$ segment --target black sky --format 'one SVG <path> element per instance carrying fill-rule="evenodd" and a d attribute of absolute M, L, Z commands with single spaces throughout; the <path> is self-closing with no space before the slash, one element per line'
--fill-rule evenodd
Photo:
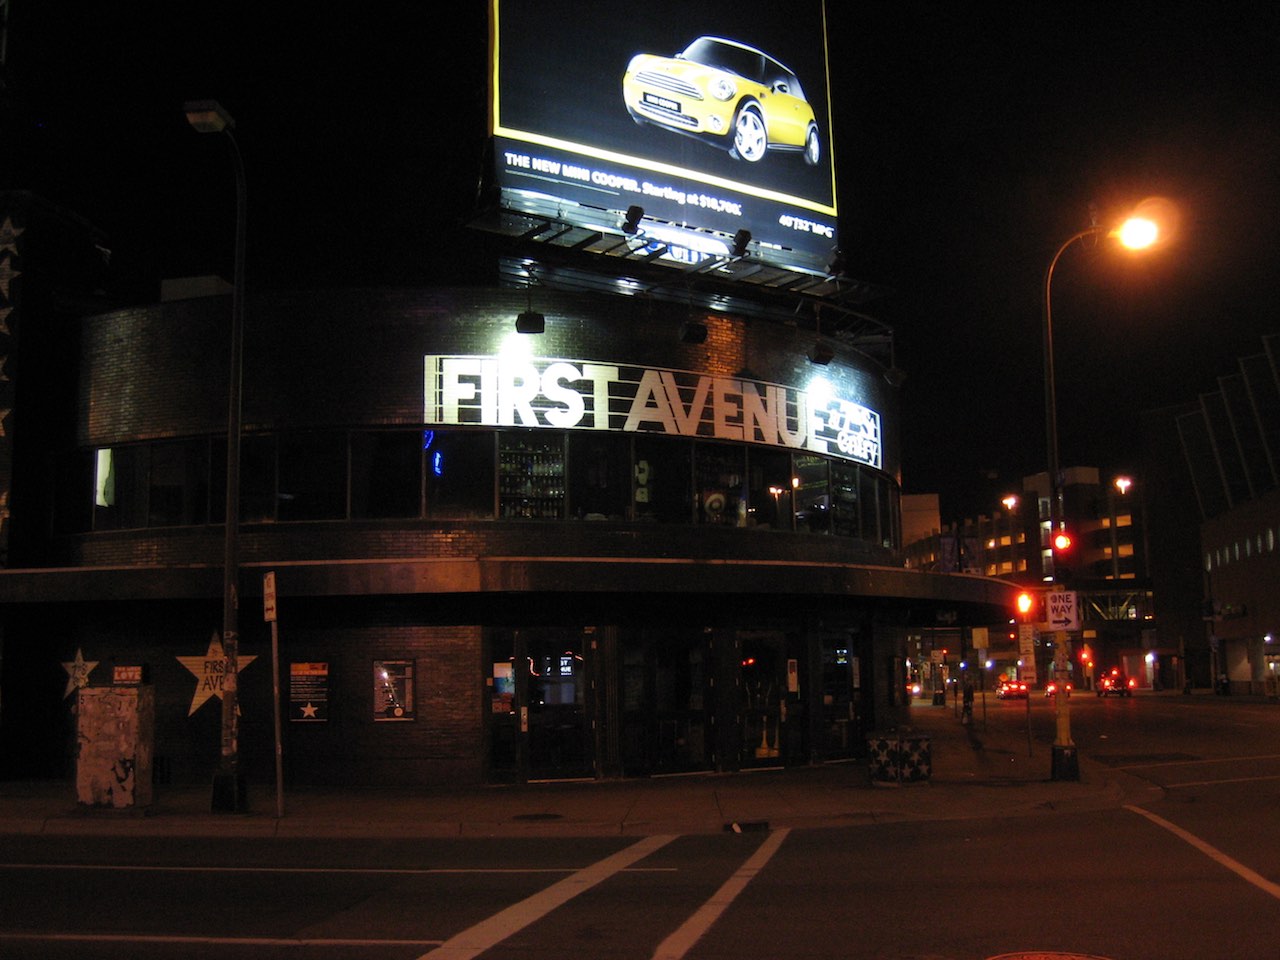
<path fill-rule="evenodd" d="M 906 370 L 903 481 L 906 492 L 941 492 L 944 519 L 990 510 L 999 495 L 1045 463 L 1040 293 L 1045 267 L 1058 244 L 1097 215 L 1104 221 L 1149 195 L 1176 202 L 1182 225 L 1175 245 L 1141 261 L 1078 245 L 1064 254 L 1053 285 L 1062 461 L 1129 469 L 1139 411 L 1195 399 L 1277 328 L 1280 282 L 1280 13 L 1225 5 L 828 2 L 842 238 L 850 274 L 891 291 L 867 309 L 896 328 L 899 365 Z M 355 6 L 182 3 L 94 5 L 13 0 L 0 117 L 0 188 L 25 188 L 82 214 L 107 234 L 122 287 L 168 277 L 229 270 L 232 189 L 221 144 L 190 131 L 180 111 L 185 99 L 215 97 L 235 116 L 250 180 L 250 284 L 286 286 L 437 283 L 490 277 L 487 243 L 461 228 L 484 164 L 487 4 L 472 0 L 443 18 L 435 5 L 400 2 Z"/>

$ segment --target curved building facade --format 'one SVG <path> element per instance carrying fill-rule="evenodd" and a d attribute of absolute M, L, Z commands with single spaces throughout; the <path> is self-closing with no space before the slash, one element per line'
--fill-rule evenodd
<path fill-rule="evenodd" d="M 634 298 L 463 288 L 279 293 L 249 299 L 245 325 L 239 555 L 239 753 L 248 779 L 267 781 L 274 761 L 273 702 L 280 697 L 285 774 L 293 781 L 397 784 L 623 776 L 817 762 L 859 756 L 867 734 L 905 722 L 905 634 L 915 625 L 1000 622 L 1013 592 L 999 580 L 909 572 L 900 563 L 898 396 L 875 361 L 834 342 L 828 364 L 808 360 L 815 334 L 781 323 L 702 313 Z M 41 430 L 14 437 L 13 518 L 7 569 L 0 571 L 5 686 L 0 736 L 7 768 L 21 775 L 62 775 L 75 758 L 74 688 L 141 681 L 155 690 L 154 763 L 160 779 L 205 780 L 217 764 L 224 663 L 220 644 L 226 455 L 229 297 L 188 298 L 78 319 L 51 333 L 40 355 L 57 374 L 39 397 Z M 275 625 L 263 620 L 264 574 L 275 583 Z M 272 626 L 278 651 L 278 685 L 273 683 Z M 517 333 L 520 314 L 542 333 Z"/>

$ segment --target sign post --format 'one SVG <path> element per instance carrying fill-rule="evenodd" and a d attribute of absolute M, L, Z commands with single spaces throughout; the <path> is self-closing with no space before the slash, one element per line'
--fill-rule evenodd
<path fill-rule="evenodd" d="M 283 779 L 279 657 L 276 600 L 276 588 L 274 571 L 267 571 L 263 578 L 263 599 L 264 621 L 269 622 L 271 627 L 273 704 L 276 787 L 276 815 L 278 819 L 283 817 Z"/>
<path fill-rule="evenodd" d="M 1054 678 L 1057 684 L 1055 697 L 1056 717 L 1056 735 L 1052 750 L 1051 778 L 1055 780 L 1079 780 L 1079 770 L 1076 749 L 1071 737 L 1069 713 L 1069 698 L 1067 686 L 1067 665 L 1069 661 L 1069 632 L 1080 630 L 1078 592 L 1056 589 L 1047 593 L 1046 606 L 1049 626 L 1054 636 Z"/>

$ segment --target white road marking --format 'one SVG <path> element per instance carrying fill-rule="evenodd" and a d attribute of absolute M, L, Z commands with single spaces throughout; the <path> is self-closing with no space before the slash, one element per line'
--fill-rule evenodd
<path fill-rule="evenodd" d="M 789 827 L 773 832 L 746 862 L 683 924 L 657 947 L 652 960 L 681 960 L 693 946 L 711 927 L 747 885 L 759 872 L 777 851 L 789 833 Z"/>
<path fill-rule="evenodd" d="M 158 944 L 275 947 L 312 947 L 316 946 L 379 947 L 428 946 L 442 942 L 437 940 L 407 939 L 403 940 L 381 939 L 333 938 L 228 937 L 161 935 L 73 933 L 53 934 L 29 933 L 0 933 L 0 942 L 42 942 L 135 944 Z"/>
<path fill-rule="evenodd" d="M 672 835 L 659 835 L 645 838 L 623 850 L 569 876 L 452 937 L 418 960 L 429 957 L 433 960 L 470 960 L 587 890 L 638 861 L 650 855 L 676 838 Z"/>
<path fill-rule="evenodd" d="M 577 868 L 570 867 L 522 868 L 391 868 L 253 867 L 172 865 L 68 864 L 46 863 L 0 863 L 0 870 L 116 872 L 290 874 L 387 875 L 410 875 L 414 876 L 462 874 L 475 875 L 502 874 L 572 874 Z M 671 867 L 655 868 L 631 867 L 624 872 L 678 872 L 678 868 Z"/>
<path fill-rule="evenodd" d="M 1246 783 L 1280 779 L 1280 775 L 1261 776 L 1240 778 L 1227 778 L 1212 780 L 1189 781 L 1165 784 L 1159 785 L 1166 789 L 1240 783 Z"/>
<path fill-rule="evenodd" d="M 1230 870 L 1251 884 L 1275 898 L 1280 900 L 1280 884 L 1274 883 L 1220 851 L 1205 841 L 1162 817 L 1136 806 L 1126 804 L 1125 808 L 1146 818 L 1150 821 L 1174 834 L 1216 862 Z"/>
<path fill-rule="evenodd" d="M 1264 754 L 1259 755 L 1227 757 L 1168 760 L 1154 762 L 1117 765 L 1114 769 L 1128 770 L 1176 766 L 1186 766 L 1207 764 L 1230 763 L 1264 760 L 1273 760 L 1280 759 L 1280 754 Z"/>

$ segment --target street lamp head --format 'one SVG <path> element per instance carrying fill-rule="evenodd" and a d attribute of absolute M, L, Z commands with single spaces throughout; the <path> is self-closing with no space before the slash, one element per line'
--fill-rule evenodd
<path fill-rule="evenodd" d="M 1155 221 L 1143 216 L 1134 216 L 1124 221 L 1115 231 L 1115 235 L 1123 246 L 1131 250 L 1142 250 L 1153 246 L 1160 238 L 1160 228 Z"/>
<path fill-rule="evenodd" d="M 1176 204 L 1164 197 L 1154 196 L 1143 200 L 1132 209 L 1126 220 L 1109 233 L 1125 248 L 1134 251 L 1143 251 L 1166 246 L 1176 238 L 1180 225 L 1180 213 Z"/>
<path fill-rule="evenodd" d="M 215 100 L 195 100 L 184 103 L 184 111 L 190 125 L 200 133 L 220 133 L 234 128 L 235 122 L 229 113 Z"/>

